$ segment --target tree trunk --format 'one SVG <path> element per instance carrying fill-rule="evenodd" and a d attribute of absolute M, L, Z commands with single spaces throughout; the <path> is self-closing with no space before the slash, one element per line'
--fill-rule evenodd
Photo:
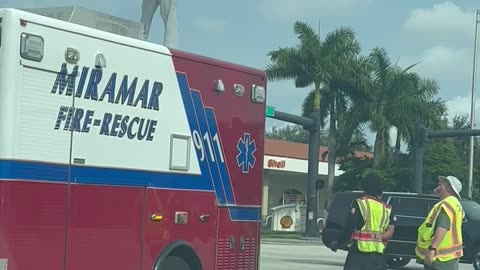
<path fill-rule="evenodd" d="M 374 144 L 374 148 L 373 167 L 375 169 L 379 169 L 382 157 L 381 151 L 382 152 L 381 146 L 383 142 L 382 141 L 383 137 L 381 133 L 381 131 L 377 131 L 376 134 L 376 136 Z"/>
<path fill-rule="evenodd" d="M 316 83 L 315 84 L 315 93 L 313 105 L 313 111 L 318 112 L 320 109 L 320 85 Z"/>

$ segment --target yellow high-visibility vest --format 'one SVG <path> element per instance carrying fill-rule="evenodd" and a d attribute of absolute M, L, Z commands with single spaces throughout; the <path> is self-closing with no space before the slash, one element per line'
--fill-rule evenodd
<path fill-rule="evenodd" d="M 450 220 L 450 227 L 447 233 L 436 249 L 435 255 L 432 261 L 438 260 L 441 261 L 447 261 L 458 258 L 463 256 L 462 224 L 465 214 L 462 206 L 459 200 L 454 196 L 449 196 L 436 204 L 431 210 L 423 224 L 419 227 L 416 250 L 416 255 L 423 260 L 425 259 L 425 254 L 429 251 L 428 249 L 432 242 L 434 237 L 437 218 L 442 208 L 446 213 Z"/>
<path fill-rule="evenodd" d="M 386 245 L 382 241 L 382 235 L 386 230 L 389 223 L 391 211 L 391 207 L 380 200 L 369 196 L 365 196 L 356 200 L 357 202 L 364 221 L 364 226 L 359 230 L 354 232 L 352 236 L 352 240 L 355 240 L 359 251 L 364 252 L 372 252 L 383 253 Z"/>

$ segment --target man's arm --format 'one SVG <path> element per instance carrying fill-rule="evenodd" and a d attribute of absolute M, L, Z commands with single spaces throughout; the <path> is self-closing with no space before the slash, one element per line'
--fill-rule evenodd
<path fill-rule="evenodd" d="M 433 248 L 437 248 L 440 243 L 443 239 L 448 231 L 450 227 L 450 220 L 444 209 L 442 209 L 437 219 L 436 224 L 434 238 L 431 245 Z M 429 265 L 433 264 L 432 263 L 432 257 L 434 256 L 435 252 L 431 250 L 428 253 L 425 257 L 425 263 Z"/>
<path fill-rule="evenodd" d="M 442 209 L 437 219 L 436 227 L 435 231 L 434 238 L 431 245 L 435 248 L 438 247 L 438 246 L 443 239 L 450 228 L 450 220 L 444 209 Z"/>
<path fill-rule="evenodd" d="M 382 234 L 382 241 L 389 241 L 393 236 L 395 228 L 396 222 L 396 216 L 392 214 L 390 215 L 389 224 L 386 231 Z"/>
<path fill-rule="evenodd" d="M 390 225 L 386 228 L 388 229 L 382 234 L 382 241 L 389 241 L 393 236 L 395 227 L 394 225 Z"/>

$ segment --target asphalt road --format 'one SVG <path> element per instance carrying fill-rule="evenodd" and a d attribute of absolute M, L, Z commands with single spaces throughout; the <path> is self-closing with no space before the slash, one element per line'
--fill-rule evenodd
<path fill-rule="evenodd" d="M 314 270 L 342 270 L 347 253 L 342 251 L 334 252 L 318 243 L 292 242 L 270 241 L 263 241 L 261 245 L 260 258 L 260 270 Z M 407 270 L 422 270 L 424 266 L 417 264 L 412 260 L 408 266 L 403 269 Z M 460 270 L 472 270 L 474 266 L 465 264 L 460 264 Z"/>

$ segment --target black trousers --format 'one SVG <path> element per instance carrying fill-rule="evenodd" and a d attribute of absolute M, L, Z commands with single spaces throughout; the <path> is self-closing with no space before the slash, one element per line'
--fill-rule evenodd
<path fill-rule="evenodd" d="M 384 254 L 376 253 L 364 253 L 357 250 L 356 245 L 352 245 L 352 246 L 349 250 L 344 267 L 344 270 L 387 270 L 387 266 L 386 257 Z"/>

